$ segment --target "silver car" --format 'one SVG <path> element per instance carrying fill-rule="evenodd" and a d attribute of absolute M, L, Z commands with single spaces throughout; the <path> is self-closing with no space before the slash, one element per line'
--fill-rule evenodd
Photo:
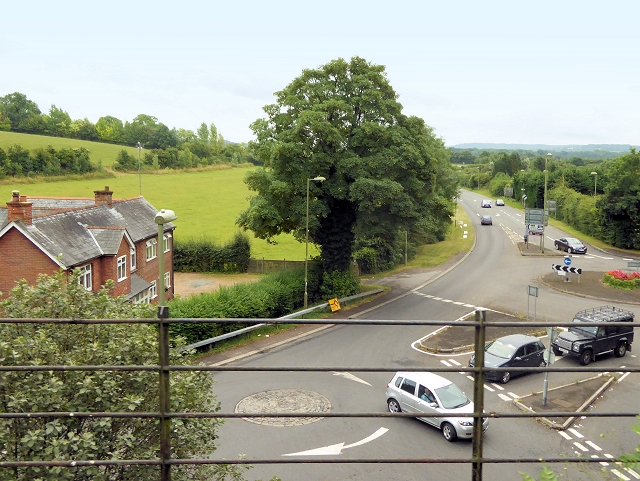
<path fill-rule="evenodd" d="M 470 414 L 474 412 L 474 404 L 454 383 L 436 374 L 425 372 L 397 372 L 387 386 L 386 391 L 386 398 L 389 412 L 406 412 L 425 413 L 424 417 L 416 418 L 442 430 L 443 435 L 447 441 L 453 442 L 458 438 L 471 438 L 473 430 L 473 417 L 459 417 L 460 414 Z M 483 432 L 488 429 L 488 418 L 483 418 Z M 447 414 L 443 417 L 434 417 L 429 414 Z"/>

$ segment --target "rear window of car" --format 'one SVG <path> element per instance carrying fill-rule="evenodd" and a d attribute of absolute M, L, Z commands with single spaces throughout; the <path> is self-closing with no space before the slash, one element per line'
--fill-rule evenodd
<path fill-rule="evenodd" d="M 405 378 L 402 383 L 400 387 L 400 389 L 407 392 L 411 394 L 415 394 L 416 388 L 416 382 L 413 381 Z"/>

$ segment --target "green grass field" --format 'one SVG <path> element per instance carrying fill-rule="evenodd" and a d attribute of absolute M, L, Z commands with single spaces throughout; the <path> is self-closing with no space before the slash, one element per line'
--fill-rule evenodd
<path fill-rule="evenodd" d="M 228 168 L 228 169 L 186 172 L 167 171 L 159 173 L 141 175 L 142 195 L 157 209 L 172 209 L 177 215 L 175 236 L 178 241 L 187 239 L 204 237 L 212 240 L 218 244 L 225 244 L 240 229 L 234 224 L 239 212 L 247 208 L 249 204 L 248 198 L 251 194 L 242 180 L 248 172 L 248 168 Z M 117 174 L 113 177 L 106 179 L 78 180 L 69 180 L 54 182 L 38 182 L 26 184 L 17 182 L 0 184 L 0 202 L 5 203 L 11 200 L 12 190 L 19 190 L 21 195 L 67 197 L 94 197 L 93 191 L 108 186 L 114 193 L 114 198 L 129 198 L 138 196 L 140 191 L 138 174 Z M 253 258 L 300 260 L 304 260 L 305 250 L 304 244 L 298 242 L 290 235 L 282 235 L 276 238 L 277 245 L 268 244 L 265 240 L 257 239 L 249 232 L 251 239 L 251 254 Z M 310 244 L 310 255 L 315 255 L 318 251 Z"/>
<path fill-rule="evenodd" d="M 106 167 L 112 167 L 119 152 L 124 149 L 137 158 L 138 152 L 136 148 L 119 145 L 64 138 L 0 131 L 0 147 L 6 152 L 9 147 L 16 144 L 21 145 L 24 149 L 33 150 L 39 148 L 45 148 L 50 145 L 56 149 L 69 148 L 78 148 L 82 147 L 86 149 L 90 152 L 90 159 L 92 163 Z"/>

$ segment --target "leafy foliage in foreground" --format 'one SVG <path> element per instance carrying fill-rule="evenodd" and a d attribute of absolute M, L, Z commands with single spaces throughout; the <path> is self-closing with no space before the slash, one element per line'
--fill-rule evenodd
<path fill-rule="evenodd" d="M 158 459 L 159 443 L 158 420 L 129 418 L 34 417 L 27 419 L 0 419 L 0 461 Z M 156 365 L 158 357 L 157 331 L 153 326 L 142 324 L 116 324 L 74 325 L 55 323 L 43 324 L 15 323 L 2 325 L 0 332 L 0 364 L 7 366 L 80 365 Z M 16 371 L 5 373 L 0 378 L 0 413 L 49 412 L 153 412 L 158 410 L 158 376 L 156 372 L 114 371 L 50 371 Z M 6 318 L 68 318 L 83 319 L 148 318 L 153 316 L 153 306 L 134 305 L 108 295 L 111 283 L 93 295 L 78 284 L 77 273 L 68 278 L 61 272 L 52 276 L 41 275 L 34 287 L 21 282 L 2 303 L 2 315 Z M 120 481 L 135 479 L 145 481 L 158 480 L 158 466 L 93 466 L 72 468 L 49 467 L 18 469 L 0 469 L 0 478 L 20 481 L 65 480 Z M 207 457 L 216 450 L 217 429 L 222 421 L 215 419 L 177 419 L 172 421 L 172 458 Z M 220 408 L 213 395 L 213 379 L 205 372 L 172 373 L 171 380 L 171 410 L 177 412 L 215 412 Z M 175 467 L 172 478 L 183 481 L 241 479 L 244 468 L 228 466 Z M 184 355 L 172 350 L 171 364 L 189 364 Z"/>

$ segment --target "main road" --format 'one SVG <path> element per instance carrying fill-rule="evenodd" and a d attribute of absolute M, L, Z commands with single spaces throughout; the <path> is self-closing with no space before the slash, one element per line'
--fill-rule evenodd
<path fill-rule="evenodd" d="M 459 202 L 471 219 L 471 225 L 459 225 L 460 235 L 475 228 L 476 244 L 464 260 L 450 270 L 429 274 L 433 277 L 400 275 L 385 280 L 401 294 L 394 300 L 362 313 L 358 318 L 390 321 L 390 326 L 335 326 L 306 338 L 236 362 L 236 366 L 268 368 L 298 367 L 327 369 L 321 372 L 277 371 L 217 372 L 215 392 L 223 413 L 248 412 L 257 407 L 286 412 L 297 411 L 344 413 L 386 413 L 385 388 L 395 370 L 466 365 L 470 354 L 437 357 L 412 348 L 413 343 L 437 328 L 433 327 L 393 325 L 397 320 L 432 320 L 455 321 L 479 307 L 524 316 L 527 309 L 527 285 L 538 285 L 537 318 L 551 323 L 570 320 L 576 311 L 604 304 L 600 301 L 574 297 L 547 288 L 538 282 L 539 276 L 552 270 L 550 258 L 521 256 L 517 244 L 525 231 L 523 213 L 510 207 L 480 208 L 481 196 L 463 191 Z M 357 464 L 259 464 L 259 460 L 387 460 L 433 458 L 452 459 L 471 458 L 470 441 L 446 442 L 439 430 L 410 418 L 271 418 L 266 420 L 228 419 L 219 431 L 219 449 L 212 455 L 217 459 L 235 459 L 241 454 L 256 462 L 249 477 L 267 479 L 275 475 L 285 480 L 329 480 L 358 479 L 369 480 L 445 478 L 458 480 L 471 479 L 470 464 L 371 463 Z M 612 479 L 640 479 L 640 474 L 606 462 L 606 458 L 632 451 L 640 442 L 629 429 L 632 420 L 621 418 L 586 418 L 575 424 L 571 430 L 560 433 L 530 419 L 492 419 L 485 435 L 484 457 L 491 458 L 599 457 L 603 464 L 566 465 L 573 479 L 599 479 L 598 470 L 607 470 Z M 543 373 L 516 378 L 507 385 L 485 384 L 485 408 L 486 412 L 517 413 L 513 400 L 542 389 Z M 597 409 L 616 411 L 637 409 L 640 392 L 640 374 L 629 374 L 597 404 Z M 627 267 L 624 258 L 596 251 L 590 246 L 588 255 L 573 258 L 581 269 L 602 271 Z M 520 479 L 519 472 L 538 473 L 540 464 L 485 464 L 484 479 Z M 640 366 L 637 355 L 630 353 L 624 358 L 605 356 L 597 362 L 615 372 L 625 366 Z M 463 373 L 453 372 L 444 374 L 471 396 L 473 382 Z M 565 384 L 589 373 L 553 373 L 548 387 Z M 547 228 L 547 248 L 553 249 L 553 238 L 564 234 L 553 227 Z M 480 226 L 480 215 L 489 213 L 493 218 L 493 226 Z M 640 318 L 640 306 L 625 306 Z M 572 364 L 573 360 L 561 358 L 558 363 Z M 381 368 L 373 373 L 357 370 Z M 557 472 L 566 466 L 556 466 Z"/>

